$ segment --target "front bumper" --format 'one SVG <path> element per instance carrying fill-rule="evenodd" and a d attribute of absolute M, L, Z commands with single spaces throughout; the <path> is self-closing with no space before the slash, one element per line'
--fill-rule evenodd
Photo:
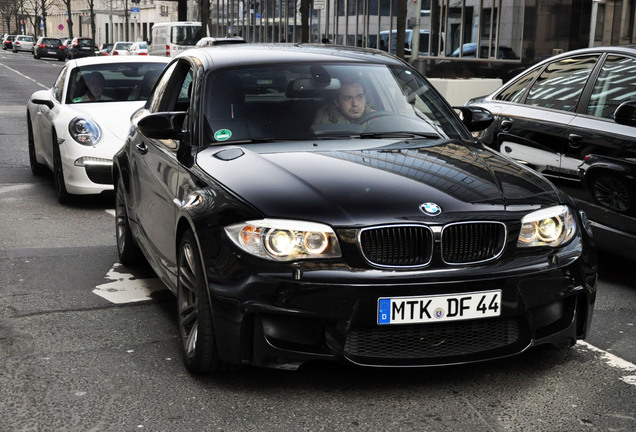
<path fill-rule="evenodd" d="M 364 283 L 365 276 L 318 270 L 314 274 L 306 273 L 299 279 L 271 274 L 252 274 L 236 285 L 210 284 L 211 301 L 220 356 L 224 361 L 270 367 L 292 369 L 310 360 L 342 360 L 359 365 L 374 366 L 422 366 L 445 365 L 481 361 L 514 355 L 540 344 L 571 345 L 585 336 L 591 321 L 595 295 L 595 273 L 586 272 L 581 258 L 559 267 L 546 265 L 540 271 L 535 267 L 508 277 L 481 277 L 459 281 L 434 277 L 422 277 L 418 283 Z M 502 311 L 499 317 L 493 318 L 421 324 L 378 325 L 378 298 L 465 293 L 499 289 L 502 293 Z"/>

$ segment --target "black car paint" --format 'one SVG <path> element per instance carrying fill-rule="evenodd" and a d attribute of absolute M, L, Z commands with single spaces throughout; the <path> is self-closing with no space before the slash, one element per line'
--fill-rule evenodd
<path fill-rule="evenodd" d="M 515 248 L 521 217 L 531 210 L 558 203 L 577 207 L 568 197 L 532 171 L 513 163 L 468 137 L 464 140 L 369 139 L 200 146 L 198 87 L 205 71 L 223 62 L 198 50 L 190 56 L 182 55 L 181 60 L 190 62 L 193 69 L 192 106 L 183 133 L 176 123 L 166 129 L 159 115 L 140 114 L 123 149 L 115 156 L 114 179 L 122 178 L 126 191 L 126 203 L 134 237 L 160 278 L 175 292 L 177 281 L 177 249 L 181 235 L 188 229 L 196 234 L 208 285 L 219 355 L 224 362 L 293 369 L 306 361 L 318 359 L 347 359 L 354 364 L 403 366 L 448 364 L 497 358 L 515 354 L 539 343 L 569 344 L 585 336 L 590 324 L 595 296 L 596 265 L 591 241 L 578 214 L 578 236 L 563 248 L 518 253 Z M 346 334 L 377 331 L 377 301 L 379 297 L 471 292 L 499 287 L 503 293 L 503 320 L 529 320 L 520 329 L 524 336 L 510 346 L 458 355 L 449 354 L 434 358 L 386 358 L 353 354 L 345 345 Z M 465 219 L 468 211 L 472 219 L 498 220 L 503 216 L 509 227 L 506 251 L 495 263 L 457 267 L 442 264 L 437 257 L 427 268 L 395 271 L 380 270 L 361 259 L 357 244 L 358 231 L 361 227 L 395 223 L 427 224 L 437 227 Z M 268 262 L 239 250 L 222 230 L 230 223 L 266 217 L 317 221 L 333 225 L 343 249 L 343 259 L 327 261 Z M 448 191 L 435 184 L 440 174 L 432 172 L 407 173 L 368 162 L 399 158 L 399 166 L 413 166 L 413 161 L 427 155 L 444 160 L 481 186 Z M 428 217 L 418 210 L 425 197 L 446 209 L 440 218 Z M 398 60 L 366 50 L 363 56 L 381 63 Z M 358 53 L 342 54 L 323 47 L 320 52 L 355 61 Z M 250 55 L 251 62 L 267 61 L 268 48 Z M 472 333 L 490 334 L 485 322 L 485 329 L 478 325 Z M 156 136 L 146 119 L 155 121 Z"/>
<path fill-rule="evenodd" d="M 481 138 L 485 144 L 527 164 L 549 178 L 570 195 L 576 199 L 588 215 L 594 228 L 597 245 L 601 248 L 636 260 L 636 181 L 634 163 L 636 159 L 636 126 L 635 101 L 625 102 L 618 113 L 622 119 L 599 118 L 586 114 L 587 105 L 604 61 L 609 55 L 617 55 L 636 59 L 636 50 L 632 47 L 599 47 L 568 52 L 545 60 L 486 97 L 476 98 L 466 103 L 493 110 L 496 119 Z M 532 74 L 534 70 L 544 70 L 550 63 L 563 59 L 595 55 L 599 58 L 589 75 L 576 107 L 571 111 L 547 109 L 522 104 L 525 99 L 515 103 L 493 99 L 502 90 Z M 595 182 L 601 177 L 613 178 L 625 192 L 623 197 L 631 202 L 626 210 L 608 207 L 607 200 L 599 200 L 594 193 Z M 530 154 L 515 154 L 515 145 L 529 150 Z M 569 161 L 564 165 L 560 160 Z"/>

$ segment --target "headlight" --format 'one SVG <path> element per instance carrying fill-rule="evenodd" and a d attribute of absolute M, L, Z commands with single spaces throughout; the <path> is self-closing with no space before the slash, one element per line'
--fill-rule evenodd
<path fill-rule="evenodd" d="M 303 259 L 320 259 L 341 257 L 341 253 L 337 239 L 332 229 L 328 226 L 316 223 L 290 220 L 268 219 L 250 221 L 225 227 L 225 231 L 233 242 L 242 249 L 249 253 L 265 259 L 277 261 L 289 261 Z"/>
<path fill-rule="evenodd" d="M 71 137 L 80 144 L 88 146 L 93 146 L 97 144 L 101 138 L 101 130 L 95 122 L 89 119 L 77 117 L 70 121 L 68 128 Z"/>
<path fill-rule="evenodd" d="M 533 247 L 542 246 L 557 247 L 563 245 L 573 238 L 576 232 L 576 220 L 567 206 L 555 206 L 536 211 L 525 216 L 522 220 L 522 224 L 521 229 L 517 243 L 518 247 Z"/>

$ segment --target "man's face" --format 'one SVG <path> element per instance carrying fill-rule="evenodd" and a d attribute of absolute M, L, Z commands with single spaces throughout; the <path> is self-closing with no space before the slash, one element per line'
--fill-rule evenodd
<path fill-rule="evenodd" d="M 334 101 L 340 111 L 348 120 L 353 121 L 360 119 L 363 116 L 366 104 L 366 98 L 364 94 L 364 89 L 360 83 L 354 83 L 349 85 L 345 85 L 341 87 L 338 98 Z"/>
<path fill-rule="evenodd" d="M 104 78 L 103 78 L 99 76 L 92 76 L 88 82 L 87 81 L 87 85 L 91 92 L 95 97 L 100 97 L 102 94 L 104 87 Z"/>

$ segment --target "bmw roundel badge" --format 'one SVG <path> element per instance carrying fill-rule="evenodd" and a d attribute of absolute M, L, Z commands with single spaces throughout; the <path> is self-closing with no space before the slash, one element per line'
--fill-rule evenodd
<path fill-rule="evenodd" d="M 426 202 L 428 203 L 425 203 L 420 206 L 420 210 L 424 212 L 426 214 L 431 216 L 435 216 L 440 215 L 442 211 L 440 206 L 436 204 L 431 202 Z"/>

